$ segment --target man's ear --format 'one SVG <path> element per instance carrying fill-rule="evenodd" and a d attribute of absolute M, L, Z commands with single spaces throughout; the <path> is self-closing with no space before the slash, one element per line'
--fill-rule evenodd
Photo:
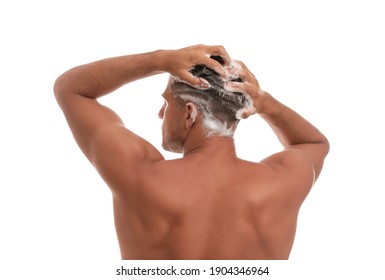
<path fill-rule="evenodd" d="M 195 122 L 198 114 L 198 110 L 195 104 L 189 102 L 185 105 L 186 111 L 186 122 L 185 120 L 186 128 L 188 129 L 192 127 L 192 126 Z"/>

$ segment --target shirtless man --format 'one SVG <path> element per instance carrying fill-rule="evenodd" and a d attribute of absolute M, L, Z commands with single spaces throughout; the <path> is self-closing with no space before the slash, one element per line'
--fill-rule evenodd
<path fill-rule="evenodd" d="M 61 75 L 57 80 L 54 87 L 55 96 L 82 151 L 98 171 L 113 193 L 114 216 L 122 259 L 288 259 L 294 240 L 298 213 L 301 205 L 321 171 L 329 146 L 327 139 L 311 124 L 294 111 L 274 99 L 269 93 L 262 91 L 255 77 L 242 62 L 232 61 L 223 46 L 209 46 L 200 45 L 176 50 L 159 50 L 147 53 L 111 58 L 76 67 Z M 125 84 L 159 73 L 170 73 L 170 79 L 163 95 L 164 103 L 158 115 L 163 119 L 162 133 L 164 149 L 184 154 L 182 158 L 175 160 L 166 160 L 154 146 L 126 128 L 120 118 L 110 109 L 98 103 L 97 98 L 112 92 Z M 285 149 L 257 163 L 237 159 L 232 135 L 239 120 L 257 113 L 270 125 Z"/>

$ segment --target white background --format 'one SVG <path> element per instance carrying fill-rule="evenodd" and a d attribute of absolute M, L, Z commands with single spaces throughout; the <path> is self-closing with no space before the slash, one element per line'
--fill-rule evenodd
<path fill-rule="evenodd" d="M 296 237 L 290 261 L 284 264 L 277 262 L 269 263 L 277 274 L 287 275 L 281 279 L 298 279 L 304 275 L 313 279 L 333 279 L 360 276 L 370 279 L 379 279 L 385 274 L 380 266 L 384 259 L 384 155 L 384 103 L 385 45 L 384 41 L 385 11 L 378 1 L 201 1 L 142 0 L 138 1 L 2 1 L 0 5 L 0 95 L 0 279 L 96 279 L 104 273 L 103 279 L 111 279 L 120 257 L 113 222 L 111 196 L 108 189 L 77 147 L 53 96 L 52 87 L 57 76 L 71 67 L 107 57 L 163 49 L 174 49 L 200 43 L 224 45 L 233 58 L 244 61 L 257 77 L 264 89 L 311 121 L 329 138 L 331 149 L 322 174 L 301 209 Z M 149 78 L 129 85 L 101 101 L 120 113 L 128 127 L 160 148 L 160 120 L 156 117 L 162 101 L 160 96 L 167 82 L 167 74 Z M 257 116 L 242 122 L 235 136 L 239 156 L 255 162 L 280 149 L 274 134 Z M 163 153 L 169 159 L 173 154 Z"/>

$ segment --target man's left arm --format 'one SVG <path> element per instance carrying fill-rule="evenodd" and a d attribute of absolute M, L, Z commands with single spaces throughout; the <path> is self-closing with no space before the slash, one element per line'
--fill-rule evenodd
<path fill-rule="evenodd" d="M 139 171 L 137 166 L 143 166 L 144 162 L 164 159 L 162 155 L 149 143 L 126 128 L 118 115 L 112 110 L 100 104 L 97 99 L 115 90 L 125 84 L 143 77 L 160 73 L 161 66 L 156 58 L 157 52 L 111 58 L 76 67 L 62 74 L 56 81 L 54 87 L 55 96 L 64 114 L 75 139 L 84 154 L 97 169 L 110 187 L 117 188 L 123 184 L 119 181 L 131 181 Z"/>
<path fill-rule="evenodd" d="M 126 128 L 117 114 L 110 109 L 100 104 L 97 99 L 112 92 L 125 84 L 156 74 L 167 72 L 184 80 L 195 86 L 203 86 L 202 81 L 192 75 L 189 71 L 195 64 L 204 64 L 223 72 L 222 66 L 208 57 L 212 55 L 227 55 L 222 47 L 200 45 L 173 51 L 166 51 L 162 50 L 151 52 L 124 56 L 105 59 L 76 67 L 62 74 L 56 81 L 54 87 L 55 96 L 67 120 L 75 139 L 82 151 L 98 170 L 109 185 L 121 185 L 120 180 L 127 181 L 127 177 L 132 178 L 138 178 L 139 172 L 146 163 L 163 159 L 162 155 L 148 142 Z"/>

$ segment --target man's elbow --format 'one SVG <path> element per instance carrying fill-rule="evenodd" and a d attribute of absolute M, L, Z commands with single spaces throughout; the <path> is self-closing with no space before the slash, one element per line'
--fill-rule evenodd
<path fill-rule="evenodd" d="M 53 88 L 54 95 L 58 103 L 60 104 L 60 100 L 61 100 L 63 96 L 66 91 L 66 83 L 64 77 L 63 79 L 63 74 L 56 79 L 54 83 Z"/>
<path fill-rule="evenodd" d="M 318 143 L 318 161 L 317 159 L 314 163 L 315 178 L 315 182 L 318 178 L 320 174 L 324 164 L 324 161 L 330 150 L 330 144 L 327 138 L 325 136 L 325 138 L 322 142 Z"/>
<path fill-rule="evenodd" d="M 313 147 L 316 147 L 317 153 L 319 157 L 325 159 L 328 154 L 330 150 L 330 145 L 329 141 L 326 136 L 321 133 L 319 133 L 318 138 L 312 142 L 310 143 L 317 145 Z"/>
<path fill-rule="evenodd" d="M 53 87 L 53 92 L 56 99 L 60 107 L 62 107 L 63 103 L 66 101 L 73 91 L 73 89 L 71 89 L 71 83 L 70 83 L 66 73 L 65 73 L 61 75 L 55 80 Z"/>
<path fill-rule="evenodd" d="M 324 141 L 322 143 L 322 147 L 324 156 L 325 158 L 328 154 L 330 150 L 330 144 L 329 140 L 325 137 L 324 136 Z"/>

